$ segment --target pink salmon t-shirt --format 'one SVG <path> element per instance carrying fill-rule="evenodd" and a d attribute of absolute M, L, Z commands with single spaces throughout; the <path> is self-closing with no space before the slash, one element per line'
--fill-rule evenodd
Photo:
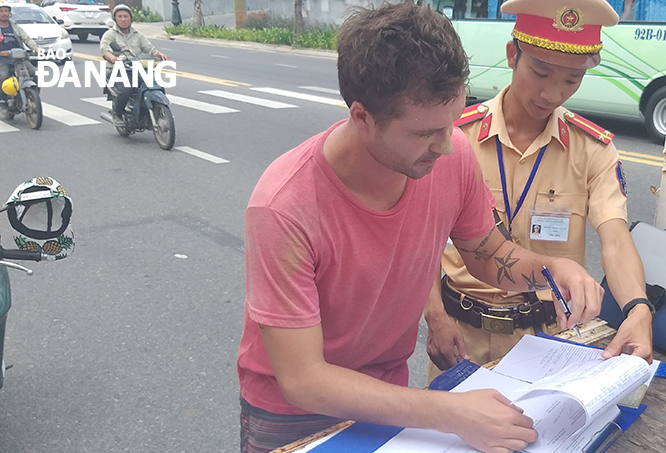
<path fill-rule="evenodd" d="M 289 328 L 303 328 L 321 324 L 324 338 L 324 357 L 327 362 L 363 373 L 393 384 L 406 386 L 408 382 L 407 360 L 414 351 L 420 318 L 449 235 L 463 239 L 481 238 L 488 233 L 494 224 L 489 200 L 493 199 L 484 182 L 472 148 L 464 135 L 456 127 L 452 136 L 454 152 L 438 159 L 431 173 L 418 180 L 408 179 L 404 193 L 397 205 L 387 211 L 375 211 L 364 204 L 342 183 L 324 157 L 323 144 L 330 132 L 345 121 L 310 139 L 273 162 L 260 179 L 251 197 L 245 214 L 246 298 L 243 329 L 237 365 L 242 396 L 253 406 L 278 414 L 299 414 L 308 413 L 286 402 L 276 379 L 259 332 L 258 324 Z"/>

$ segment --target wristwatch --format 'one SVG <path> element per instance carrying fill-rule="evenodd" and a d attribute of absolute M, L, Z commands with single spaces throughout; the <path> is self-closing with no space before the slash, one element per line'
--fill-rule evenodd
<path fill-rule="evenodd" d="M 635 306 L 639 304 L 643 304 L 647 305 L 650 310 L 652 317 L 654 317 L 656 313 L 655 307 L 648 299 L 644 298 L 636 298 L 627 303 L 622 309 L 623 314 L 626 320 L 627 316 L 628 318 L 629 313 Z"/>

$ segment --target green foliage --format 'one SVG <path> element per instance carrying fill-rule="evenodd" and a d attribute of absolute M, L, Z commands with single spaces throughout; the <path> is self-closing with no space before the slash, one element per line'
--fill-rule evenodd
<path fill-rule="evenodd" d="M 140 9 L 132 6 L 132 14 L 134 22 L 162 22 L 163 18 L 157 13 L 152 11 L 148 7 L 144 7 Z"/>
<path fill-rule="evenodd" d="M 263 14 L 254 16 L 248 15 L 248 19 L 244 22 L 241 28 L 227 29 L 222 26 L 213 25 L 207 26 L 195 26 L 191 24 L 183 24 L 176 26 L 166 26 L 165 31 L 171 35 L 184 35 L 220 39 L 255 42 L 279 45 L 287 45 L 300 48 L 309 48 L 333 50 L 337 49 L 337 35 L 334 27 L 311 27 L 301 35 L 296 35 L 294 30 L 293 21 L 285 18 L 271 18 Z"/>

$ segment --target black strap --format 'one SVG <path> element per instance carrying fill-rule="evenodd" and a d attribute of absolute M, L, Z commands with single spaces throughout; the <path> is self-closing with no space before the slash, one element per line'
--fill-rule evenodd
<path fill-rule="evenodd" d="M 456 291 L 449 286 L 446 274 L 442 279 L 442 299 L 447 313 L 451 316 L 476 328 L 482 328 L 482 314 L 500 317 L 512 318 L 514 328 L 527 328 L 556 322 L 556 312 L 552 301 L 541 301 L 508 307 L 495 307 Z"/>

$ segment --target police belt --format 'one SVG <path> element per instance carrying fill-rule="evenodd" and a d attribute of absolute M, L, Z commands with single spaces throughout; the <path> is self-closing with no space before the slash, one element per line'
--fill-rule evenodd
<path fill-rule="evenodd" d="M 447 282 L 447 276 L 443 276 L 442 281 L 442 299 L 447 312 L 451 316 L 476 328 L 480 328 L 493 333 L 512 334 L 517 327 L 521 329 L 555 323 L 557 318 L 553 302 L 546 300 L 538 300 L 517 305 L 505 306 L 493 306 L 458 292 L 451 288 Z"/>

